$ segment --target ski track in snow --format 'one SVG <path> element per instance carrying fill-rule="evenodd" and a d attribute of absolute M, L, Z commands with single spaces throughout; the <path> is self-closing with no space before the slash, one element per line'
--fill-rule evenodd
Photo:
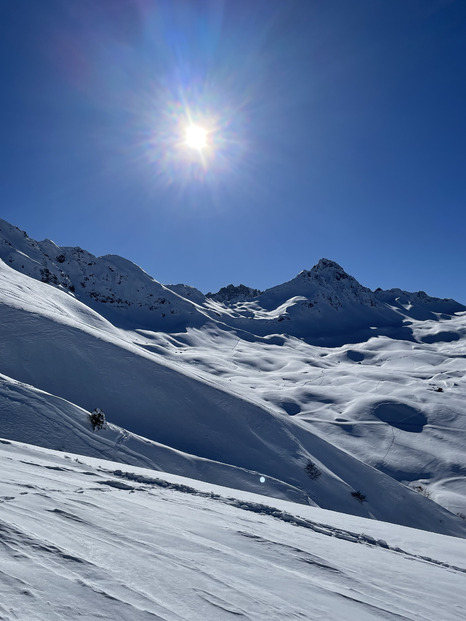
<path fill-rule="evenodd" d="M 328 512 L 282 501 L 279 508 L 267 503 L 265 498 L 248 494 L 230 495 L 232 490 L 214 487 L 170 476 L 153 477 L 151 472 L 136 468 L 123 471 L 97 459 L 74 458 L 14 443 L 0 445 L 0 462 L 4 476 L 0 486 L 0 620 L 112 619 L 221 621 L 235 617 L 260 621 L 281 621 L 285 619 L 372 620 L 460 620 L 466 570 L 452 561 L 466 552 L 466 541 Z M 337 522 L 348 519 L 354 528 L 342 528 Z M 299 517 L 300 508 L 318 518 Z M 429 583 L 429 597 L 424 597 L 425 585 Z"/>
<path fill-rule="evenodd" d="M 398 547 L 391 547 L 383 540 L 376 540 L 370 536 L 336 528 L 332 528 L 327 525 L 307 520 L 265 504 L 248 502 L 231 497 L 224 497 L 213 493 L 201 492 L 189 486 L 170 483 L 164 479 L 144 477 L 119 470 L 115 470 L 108 473 L 128 480 L 142 483 L 143 486 L 134 487 L 130 485 L 122 484 L 113 480 L 99 481 L 99 484 L 133 491 L 150 488 L 150 486 L 160 487 L 215 500 L 241 509 L 262 515 L 267 515 L 297 527 L 306 528 L 318 533 L 356 543 L 376 546 L 445 567 L 465 573 L 466 569 L 454 566 L 428 557 L 409 554 Z M 245 536 L 251 536 L 245 532 Z"/>

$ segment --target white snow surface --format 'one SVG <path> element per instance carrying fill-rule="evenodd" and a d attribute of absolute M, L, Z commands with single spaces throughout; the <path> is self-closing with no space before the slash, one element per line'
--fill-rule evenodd
<path fill-rule="evenodd" d="M 38 242 L 4 221 L 0 221 L 0 588 L 0 621 L 72 619 L 211 620 L 372 619 L 449 620 L 464 618 L 466 510 L 466 380 L 466 308 L 457 303 L 397 289 L 369 291 L 327 258 L 287 283 L 262 292 L 243 286 L 229 286 L 209 298 L 188 285 L 162 285 L 129 261 L 115 255 L 98 258 L 78 248 L 61 248 L 49 240 Z M 88 415 L 97 406 L 106 412 L 107 426 L 94 432 Z"/>
<path fill-rule="evenodd" d="M 198 480 L 332 510 L 461 537 L 466 534 L 466 522 L 455 514 L 466 514 L 465 422 L 466 328 L 464 308 L 455 302 L 396 290 L 371 292 L 328 259 L 286 283 L 262 293 L 239 286 L 229 300 L 206 298 L 198 291 L 185 285 L 163 286 L 127 260 L 114 256 L 98 258 L 77 248 L 60 248 L 50 241 L 37 242 L 4 221 L 0 221 L 0 431 L 0 437 L 186 476 Z M 106 411 L 108 428 L 93 432 L 88 415 L 96 406 Z"/>
<path fill-rule="evenodd" d="M 314 620 L 341 621 L 368 620 L 452 621 L 464 618 L 464 596 L 466 580 L 466 540 L 351 516 L 230 489 L 141 468 L 5 441 L 0 441 L 0 573 L 0 620 L 5 621 L 60 621 L 67 619 L 123 621 L 221 621 L 236 618 L 254 621 Z"/>

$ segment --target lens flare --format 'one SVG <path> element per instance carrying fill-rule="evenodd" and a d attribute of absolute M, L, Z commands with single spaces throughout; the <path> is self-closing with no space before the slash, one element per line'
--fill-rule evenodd
<path fill-rule="evenodd" d="M 197 125 L 192 124 L 186 128 L 186 138 L 185 143 L 189 148 L 195 149 L 199 151 L 203 149 L 207 146 L 207 131 L 203 128 Z"/>
<path fill-rule="evenodd" d="M 241 187 L 245 188 L 254 182 L 251 175 L 254 168 L 250 143 L 246 139 L 249 123 L 245 104 L 233 106 L 224 93 L 219 93 L 213 86 L 200 84 L 196 88 L 191 84 L 183 84 L 174 75 L 164 83 L 149 83 L 144 98 L 140 100 L 139 124 L 138 161 L 147 165 L 154 188 L 176 189 L 185 206 L 197 197 L 196 191 L 208 192 L 212 201 L 202 201 L 202 205 L 222 203 L 218 197 L 225 187 L 241 179 Z"/>

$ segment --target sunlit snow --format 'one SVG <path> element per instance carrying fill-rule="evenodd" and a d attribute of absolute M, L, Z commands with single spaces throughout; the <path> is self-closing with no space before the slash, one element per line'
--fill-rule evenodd
<path fill-rule="evenodd" d="M 233 285 L 209 297 L 186 285 L 164 286 L 130 262 L 114 255 L 98 258 L 78 248 L 62 248 L 50 241 L 38 242 L 0 220 L 0 434 L 2 538 L 0 619 L 106 618 L 111 619 L 225 619 L 234 615 L 252 619 L 461 619 L 466 501 L 465 443 L 466 308 L 456 302 L 398 290 L 372 292 L 327 259 L 288 282 L 263 292 Z M 88 414 L 97 406 L 107 414 L 107 428 L 93 431 Z"/>
<path fill-rule="evenodd" d="M 326 511 L 128 466 L 122 468 L 117 464 L 3 441 L 0 446 L 0 462 L 3 476 L 0 484 L 1 580 L 0 614 L 2 619 L 57 621 L 64 619 L 177 620 L 221 621 L 236 617 L 258 621 L 298 619 L 357 620 L 394 619 L 448 621 L 462 618 L 466 569 L 466 541 Z"/>

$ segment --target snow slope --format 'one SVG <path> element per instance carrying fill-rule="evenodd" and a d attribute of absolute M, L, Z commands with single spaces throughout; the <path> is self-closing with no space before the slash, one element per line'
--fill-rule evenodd
<path fill-rule="evenodd" d="M 465 522 L 453 514 L 466 512 L 466 472 L 464 468 L 465 421 L 461 410 L 465 395 L 464 317 L 457 303 L 404 292 L 370 292 L 328 259 L 288 283 L 262 293 L 248 289 L 228 290 L 228 297 L 205 298 L 191 287 L 160 285 L 136 266 L 118 257 L 97 258 L 79 249 L 60 248 L 50 241 L 36 242 L 2 220 L 0 275 L 0 373 L 0 436 L 54 448 L 151 467 L 241 489 L 362 516 L 460 536 L 466 533 Z M 95 406 L 104 409 L 111 424 L 105 431 L 93 433 L 87 415 Z M 281 329 L 285 324 L 303 337 L 299 339 Z M 414 308 L 422 308 L 423 320 L 414 317 Z M 426 498 L 429 494 L 452 512 Z"/>
<path fill-rule="evenodd" d="M 221 621 L 237 617 L 251 621 L 279 621 L 295 619 L 338 621 L 408 620 L 413 621 L 454 621 L 464 618 L 464 592 L 466 581 L 466 541 L 250 494 L 138 468 L 2 441 L 0 445 L 0 467 L 3 474 L 0 484 L 0 618 L 4 621 L 59 621 L 66 619 L 126 621 Z"/>
<path fill-rule="evenodd" d="M 243 489 L 257 489 L 259 475 L 267 476 L 266 493 L 337 510 L 451 534 L 466 533 L 465 523 L 440 507 L 348 454 L 313 432 L 309 425 L 295 417 L 285 416 L 242 396 L 221 384 L 205 381 L 174 361 L 170 363 L 164 355 L 138 346 L 134 333 L 119 331 L 104 320 L 99 324 L 96 318 L 93 324 L 81 321 L 87 310 L 74 300 L 67 312 L 56 312 L 65 307 L 69 296 L 61 291 L 17 273 L 6 266 L 0 266 L 0 285 L 11 305 L 0 305 L 0 321 L 4 331 L 0 346 L 3 373 L 6 377 L 39 389 L 89 411 L 97 406 L 106 411 L 111 422 L 153 442 L 152 461 L 158 463 L 157 445 L 164 454 L 164 469 L 179 473 L 185 458 L 180 458 L 180 452 L 204 461 L 194 467 L 204 479 L 217 482 L 228 469 L 228 483 Z M 37 444 L 44 443 L 43 437 L 54 438 L 44 446 L 63 449 L 63 439 L 58 440 L 52 429 L 42 433 L 30 428 L 34 418 L 24 419 L 26 408 L 19 406 L 16 426 L 11 420 L 11 384 L 3 401 L 2 435 L 13 439 L 28 440 L 35 435 Z M 317 479 L 311 479 L 305 469 L 309 461 L 315 464 L 320 474 Z M 56 415 L 54 425 L 61 427 L 59 402 L 55 400 Z M 77 451 L 73 444 L 75 434 L 71 432 L 66 449 Z M 359 491 L 366 497 L 364 503 L 352 494 Z M 34 299 L 33 312 L 24 310 Z M 21 404 L 21 397 L 16 389 L 15 400 Z M 67 420 L 74 418 L 66 407 Z"/>
<path fill-rule="evenodd" d="M 185 348 L 181 350 L 184 363 L 207 375 L 216 375 L 219 384 L 239 386 L 243 393 L 277 412 L 307 424 L 312 431 L 367 463 L 412 487 L 422 487 L 423 491 L 455 513 L 466 514 L 466 469 L 465 465 L 466 421 L 464 406 L 466 395 L 466 315 L 460 314 L 447 320 L 412 321 L 410 327 L 416 341 L 396 340 L 380 336 L 361 343 L 331 348 L 311 346 L 297 339 L 286 338 L 281 345 L 270 343 L 254 343 L 232 338 L 229 343 L 217 333 L 207 335 L 205 331 L 188 331 Z"/>

